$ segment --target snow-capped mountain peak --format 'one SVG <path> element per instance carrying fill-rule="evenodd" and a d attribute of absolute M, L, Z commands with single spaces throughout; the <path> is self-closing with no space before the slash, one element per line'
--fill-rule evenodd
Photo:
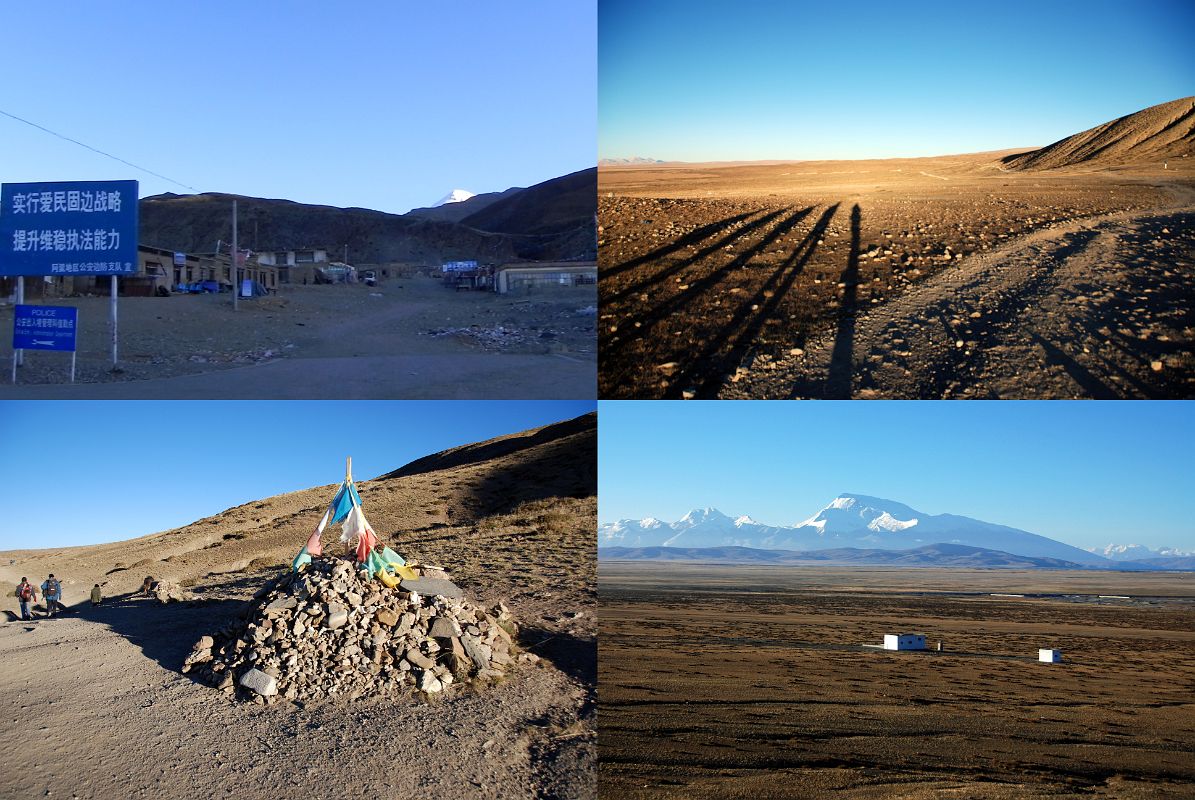
<path fill-rule="evenodd" d="M 452 203 L 456 203 L 465 201 L 476 195 L 464 189 L 453 189 L 450 193 L 433 205 L 432 207 L 437 207 Z"/>
<path fill-rule="evenodd" d="M 709 507 L 702 509 L 694 509 L 689 512 L 676 523 L 672 527 L 687 526 L 691 526 L 710 522 L 729 521 L 732 519 L 715 508 Z"/>
<path fill-rule="evenodd" d="M 1169 547 L 1153 549 L 1141 544 L 1110 544 L 1102 548 L 1089 548 L 1089 551 L 1115 561 L 1131 561 L 1141 559 L 1171 557 L 1180 558 L 1195 555 L 1194 551 L 1185 551 Z"/>
<path fill-rule="evenodd" d="M 816 515 L 798 524 L 796 528 L 811 527 L 824 534 L 853 533 L 863 530 L 878 531 L 902 531 L 916 526 L 923 515 L 909 507 L 896 502 L 864 495 L 844 493 L 834 499 Z"/>

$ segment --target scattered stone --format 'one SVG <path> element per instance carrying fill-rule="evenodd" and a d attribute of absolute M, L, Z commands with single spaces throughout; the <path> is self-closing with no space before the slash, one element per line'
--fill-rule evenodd
<path fill-rule="evenodd" d="M 418 588 L 387 588 L 355 571 L 351 561 L 319 555 L 302 572 L 286 574 L 257 593 L 240 619 L 214 634 L 200 638 L 182 668 L 229 696 L 256 703 L 273 703 L 280 697 L 299 703 L 332 695 L 353 699 L 403 691 L 442 693 L 461 685 L 483 685 L 503 677 L 514 664 L 534 663 L 516 648 L 517 628 L 504 603 L 487 610 L 470 602 L 448 577 L 428 577 L 428 573 L 447 576 L 441 568 L 419 568 L 421 578 L 406 582 Z M 351 595 L 362 600 L 354 606 Z"/>
<path fill-rule="evenodd" d="M 182 589 L 178 584 L 167 581 L 158 581 L 154 586 L 153 591 L 155 598 L 161 603 L 165 604 L 171 602 L 181 602 L 193 600 L 194 596 L 190 593 Z"/>

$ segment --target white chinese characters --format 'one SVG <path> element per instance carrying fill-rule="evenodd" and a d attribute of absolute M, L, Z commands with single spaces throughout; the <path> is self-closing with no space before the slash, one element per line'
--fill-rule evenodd
<path fill-rule="evenodd" d="M 117 190 L 112 191 L 98 190 L 72 190 L 64 191 L 17 192 L 12 195 L 12 206 L 11 210 L 13 214 L 48 214 L 58 212 L 78 212 L 87 213 L 120 212 L 122 204 L 121 192 Z"/>

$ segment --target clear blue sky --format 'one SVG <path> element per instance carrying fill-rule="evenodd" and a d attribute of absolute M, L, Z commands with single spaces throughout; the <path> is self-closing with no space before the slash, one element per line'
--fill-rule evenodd
<path fill-rule="evenodd" d="M 0 550 L 85 544 L 123 540 L 180 526 L 239 504 L 272 495 L 337 482 L 343 478 L 345 456 L 353 457 L 353 478 L 362 481 L 396 469 L 416 459 L 441 450 L 568 419 L 595 410 L 595 401 L 306 401 L 248 402 L 218 401 L 36 402 L 6 401 L 0 404 L 0 504 L 5 510 L 0 528 Z"/>
<path fill-rule="evenodd" d="M 608 401 L 599 404 L 599 517 L 602 522 L 651 516 L 672 522 L 694 507 L 713 506 L 732 516 L 748 514 L 762 523 L 791 525 L 804 521 L 842 492 L 865 494 L 902 502 L 928 514 L 953 513 L 1022 529 L 1082 547 L 1127 543 L 1195 549 L 1195 469 L 1195 402 L 847 401 L 838 402 Z"/>
<path fill-rule="evenodd" d="M 399 213 L 436 202 L 455 187 L 478 193 L 529 185 L 594 165 L 596 145 L 596 10 L 594 2 L 545 0 L 327 3 L 314 0 L 182 3 L 145 0 L 5 3 L 0 14 L 6 70 L 0 108 L 202 191 L 219 191 L 339 206 L 358 206 Z M 137 171 L 0 115 L 0 181 L 139 179 L 143 196 L 185 189 Z"/>
<path fill-rule="evenodd" d="M 1014 0 L 1002 2 L 822 2 L 718 0 L 696 3 L 685 0 L 601 0 L 599 12 L 599 154 L 602 158 L 637 156 L 686 161 L 924 156 L 1042 145 L 1151 105 L 1195 94 L 1195 4 L 1189 0 Z"/>

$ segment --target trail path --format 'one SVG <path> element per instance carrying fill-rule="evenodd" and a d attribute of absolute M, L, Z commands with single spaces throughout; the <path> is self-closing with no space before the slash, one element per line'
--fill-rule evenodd
<path fill-rule="evenodd" d="M 235 702 L 179 672 L 192 641 L 232 617 L 241 606 L 233 597 L 206 603 L 161 605 L 150 599 L 115 598 L 94 609 L 82 604 L 59 618 L 0 624 L 0 713 L 8 723 L 0 727 L 0 745 L 9 756 L 0 779 L 0 797 L 321 798 L 370 797 L 481 798 L 592 797 L 592 782 L 577 779 L 582 751 L 592 740 L 568 728 L 571 707 L 587 702 L 578 681 L 545 660 L 521 669 L 497 687 L 443 701 L 423 702 L 408 696 L 265 706 Z"/>
<path fill-rule="evenodd" d="M 1064 223 L 1026 236 L 990 252 L 975 256 L 869 313 L 845 314 L 835 329 L 780 358 L 755 352 L 739 368 L 737 379 L 722 386 L 721 398 L 1034 398 L 1167 398 L 1195 396 L 1195 289 L 1195 188 L 1181 184 L 1163 184 L 1173 197 L 1168 205 L 1145 212 L 1117 212 Z"/>

